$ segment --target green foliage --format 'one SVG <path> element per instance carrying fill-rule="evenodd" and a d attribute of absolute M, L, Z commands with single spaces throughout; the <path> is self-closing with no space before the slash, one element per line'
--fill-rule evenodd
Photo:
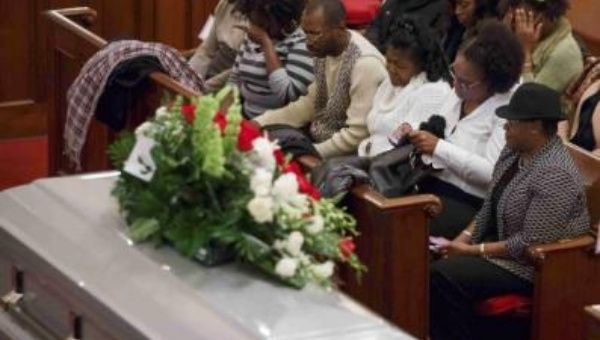
<path fill-rule="evenodd" d="M 190 125 L 182 115 L 183 98 L 178 97 L 171 101 L 171 106 L 158 112 L 156 117 L 147 124 L 143 134 L 157 142 L 151 153 L 156 169 L 150 182 L 145 182 L 123 171 L 113 190 L 128 225 L 129 236 L 135 242 L 151 241 L 157 244 L 168 243 L 185 256 L 198 258 L 211 249 L 232 249 L 239 261 L 250 263 L 265 272 L 276 277 L 292 287 L 300 288 L 310 281 L 330 286 L 331 279 L 317 276 L 310 266 L 332 260 L 344 261 L 360 273 L 364 271 L 364 267 L 355 255 L 343 259 L 337 245 L 349 235 L 356 235 L 356 223 L 352 217 L 336 206 L 336 200 L 306 201 L 311 203 L 303 214 L 278 208 L 274 223 L 257 223 L 248 211 L 247 205 L 255 196 L 250 187 L 252 171 L 248 169 L 249 156 L 237 150 L 236 146 L 242 120 L 241 109 L 237 89 L 227 88 L 214 96 L 205 96 L 191 101 L 195 108 L 195 120 Z M 277 263 L 285 256 L 292 256 L 286 250 L 273 246 L 286 241 L 292 232 L 302 232 L 304 239 L 298 267 L 294 276 L 285 277 L 275 275 Z M 117 168 L 122 170 L 136 142 L 135 134 L 124 134 L 109 149 L 110 159 Z M 227 124 L 223 134 L 213 120 L 229 94 L 235 98 L 226 113 Z M 314 215 L 319 215 L 324 221 L 324 230 L 315 234 L 307 233 L 306 229 Z"/>
<path fill-rule="evenodd" d="M 135 144 L 135 135 L 129 132 L 121 135 L 114 143 L 109 146 L 108 151 L 109 158 L 113 165 L 118 168 L 123 168 L 124 164 L 132 150 Z"/>

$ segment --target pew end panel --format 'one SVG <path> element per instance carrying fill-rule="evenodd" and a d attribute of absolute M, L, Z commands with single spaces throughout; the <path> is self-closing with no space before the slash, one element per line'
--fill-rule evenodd
<path fill-rule="evenodd" d="M 600 259 L 593 251 L 596 240 L 593 235 L 586 235 L 570 240 L 565 240 L 555 243 L 530 247 L 529 256 L 536 268 L 534 287 L 532 322 L 532 339 L 583 339 L 584 323 L 584 316 L 582 311 L 585 306 L 600 300 L 600 290 L 597 286 L 600 282 Z"/>
<path fill-rule="evenodd" d="M 341 289 L 349 295 L 369 308 L 418 338 L 426 338 L 428 333 L 429 257 L 428 244 L 428 221 L 442 210 L 442 204 L 438 197 L 431 195 L 414 195 L 396 198 L 386 198 L 367 185 L 360 185 L 353 189 L 344 202 L 349 212 L 356 218 L 359 235 L 355 240 L 358 255 L 368 269 L 361 281 L 357 280 L 352 271 L 347 268 L 342 268 L 339 275 L 342 280 Z M 319 158 L 304 156 L 297 160 L 307 169 L 312 169 L 320 163 Z"/>
<path fill-rule="evenodd" d="M 369 269 L 360 283 L 349 271 L 342 276 L 344 283 L 341 289 L 373 310 L 418 338 L 427 338 L 428 298 L 428 221 L 441 207 L 441 203 L 437 197 L 432 195 L 417 195 L 391 199 L 386 199 L 367 185 L 363 185 L 353 190 L 347 201 L 347 208 L 357 220 L 360 235 L 356 238 L 357 254 Z"/>

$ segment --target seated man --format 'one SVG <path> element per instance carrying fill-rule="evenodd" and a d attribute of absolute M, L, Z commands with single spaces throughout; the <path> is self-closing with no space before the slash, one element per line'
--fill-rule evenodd
<path fill-rule="evenodd" d="M 303 27 L 307 37 L 307 47 L 315 57 L 315 82 L 309 87 L 307 95 L 281 109 L 266 112 L 254 120 L 262 126 L 282 124 L 298 128 L 309 124 L 309 133 L 317 152 L 324 158 L 355 153 L 359 143 L 368 136 L 366 117 L 371 108 L 374 96 L 380 84 L 386 77 L 385 59 L 374 46 L 358 33 L 346 29 L 344 5 L 338 0 L 313 0 L 308 3 L 303 17 Z"/>

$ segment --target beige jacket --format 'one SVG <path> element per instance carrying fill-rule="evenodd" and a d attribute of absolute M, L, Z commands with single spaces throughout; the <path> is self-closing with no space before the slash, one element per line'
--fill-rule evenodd
<path fill-rule="evenodd" d="M 360 142 L 369 136 L 366 124 L 367 116 L 371 109 L 376 91 L 387 75 L 385 64 L 385 59 L 378 50 L 359 33 L 350 30 L 352 40 L 360 49 L 361 55 L 357 61 L 352 72 L 352 76 L 350 93 L 351 103 L 347 111 L 346 126 L 327 140 L 314 145 L 322 157 L 327 158 L 342 155 L 355 153 Z M 283 124 L 301 128 L 311 122 L 313 117 L 316 113 L 315 109 L 316 87 L 314 82 L 308 89 L 308 93 L 296 101 L 281 109 L 266 112 L 255 119 L 261 126 L 277 124 Z M 326 57 L 326 73 L 328 92 L 332 92 L 336 82 L 343 55 L 336 57 Z"/>

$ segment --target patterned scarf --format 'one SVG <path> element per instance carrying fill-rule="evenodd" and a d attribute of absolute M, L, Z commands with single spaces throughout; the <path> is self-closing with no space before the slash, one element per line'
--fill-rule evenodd
<path fill-rule="evenodd" d="M 333 89 L 333 93 L 329 96 L 326 75 L 326 58 L 320 58 L 315 60 L 316 95 L 315 106 L 316 115 L 310 127 L 310 133 L 313 140 L 318 143 L 322 142 L 329 139 L 337 132 L 346 126 L 347 117 L 346 112 L 351 102 L 350 93 L 352 71 L 356 62 L 362 53 L 359 48 L 355 43 L 351 42 L 344 54 L 339 70 L 337 80 L 331 79 L 336 82 Z"/>
<path fill-rule="evenodd" d="M 77 170 L 81 170 L 81 153 L 87 138 L 88 130 L 93 117 L 100 97 L 111 73 L 121 62 L 144 56 L 153 56 L 157 58 L 168 75 L 185 87 L 193 91 L 199 92 L 204 90 L 204 82 L 187 63 L 186 61 L 176 49 L 159 43 L 152 43 L 130 40 L 124 40 L 110 43 L 88 60 L 67 92 L 67 114 L 64 132 L 65 146 L 65 153 L 76 166 Z"/>

